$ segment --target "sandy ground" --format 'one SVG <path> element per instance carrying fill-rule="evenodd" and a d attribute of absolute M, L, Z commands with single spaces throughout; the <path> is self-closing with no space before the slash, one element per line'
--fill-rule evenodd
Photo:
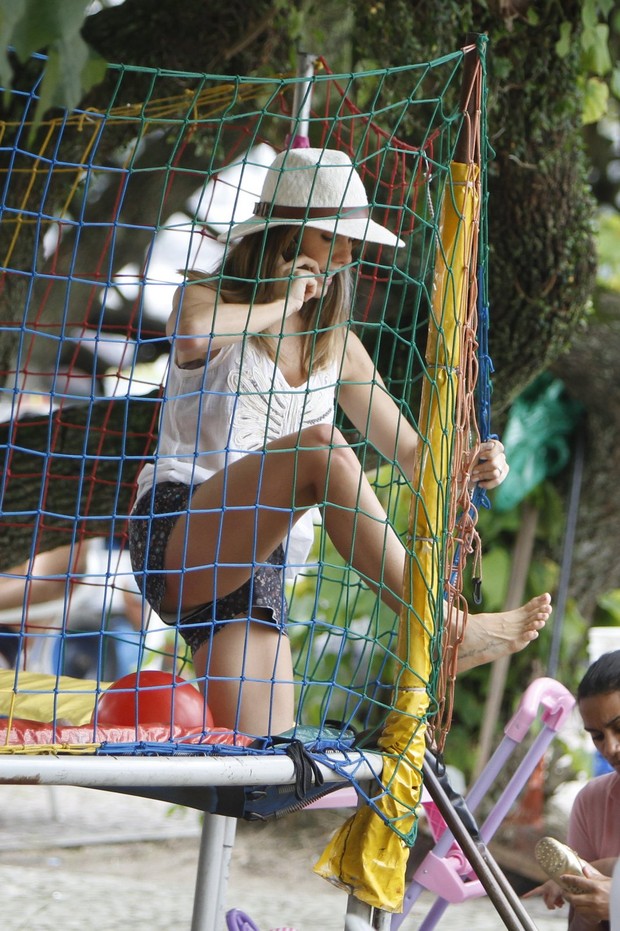
<path fill-rule="evenodd" d="M 128 928 L 149 931 L 190 929 L 200 840 L 200 813 L 159 802 L 86 789 L 62 787 L 2 786 L 0 812 L 0 885 L 2 889 L 1 931 L 115 931 Z M 239 823 L 227 893 L 227 907 L 243 909 L 262 931 L 289 926 L 300 931 L 343 931 L 346 896 L 312 873 L 311 866 L 323 848 L 330 833 L 348 813 L 340 810 L 303 813 L 263 825 Z M 462 931 L 472 926 L 478 931 L 500 931 L 504 926 L 487 899 L 478 899 L 448 909 L 440 923 L 443 931 Z M 527 905 L 539 931 L 563 931 L 567 920 L 561 911 L 548 912 L 538 899 Z M 416 930 L 432 899 L 426 895 L 403 923 L 403 931 Z"/>

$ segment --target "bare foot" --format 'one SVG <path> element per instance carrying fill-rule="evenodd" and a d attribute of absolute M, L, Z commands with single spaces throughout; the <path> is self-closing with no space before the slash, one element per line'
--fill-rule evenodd
<path fill-rule="evenodd" d="M 534 598 L 521 607 L 503 612 L 473 615 L 468 616 L 463 641 L 459 648 L 457 670 L 461 672 L 498 659 L 521 650 L 538 637 L 552 611 L 550 594 L 546 593 Z"/>

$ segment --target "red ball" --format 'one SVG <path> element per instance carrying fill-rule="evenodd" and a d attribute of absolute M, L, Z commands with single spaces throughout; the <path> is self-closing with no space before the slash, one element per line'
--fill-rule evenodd
<path fill-rule="evenodd" d="M 93 718 L 99 725 L 132 727 L 154 725 L 176 726 L 186 730 L 198 730 L 213 727 L 213 719 L 202 695 L 194 685 L 177 676 L 157 670 L 144 670 L 125 676 L 113 683 L 99 697 Z"/>

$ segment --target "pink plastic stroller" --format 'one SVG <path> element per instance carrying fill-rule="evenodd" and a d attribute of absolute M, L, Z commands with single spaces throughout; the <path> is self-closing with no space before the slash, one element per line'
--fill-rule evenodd
<path fill-rule="evenodd" d="M 435 927 L 448 906 L 487 893 L 494 903 L 506 926 L 510 928 L 530 928 L 535 927 L 485 846 L 491 839 L 526 785 L 538 763 L 575 705 L 575 699 L 563 685 L 551 678 L 539 678 L 528 687 L 515 714 L 505 728 L 502 741 L 481 774 L 465 797 L 467 815 L 473 815 L 513 753 L 523 741 L 540 712 L 541 729 L 480 829 L 473 835 L 455 812 L 453 802 L 442 789 L 430 763 L 424 765 L 425 786 L 432 799 L 422 800 L 436 844 L 419 866 L 406 892 L 403 912 L 392 917 L 390 931 L 397 931 L 424 889 L 436 893 L 438 897 L 418 930 L 429 931 Z"/>
<path fill-rule="evenodd" d="M 419 931 L 432 931 L 449 905 L 487 894 L 492 901 L 505 927 L 512 931 L 536 931 L 535 925 L 486 847 L 527 783 L 541 758 L 574 707 L 575 699 L 563 685 L 551 678 L 539 678 L 528 687 L 515 714 L 505 728 L 501 743 L 464 799 L 457 796 L 436 773 L 436 760 L 429 754 L 424 766 L 424 792 L 422 802 L 435 844 L 418 867 L 405 895 L 403 913 L 393 915 L 369 908 L 367 917 L 372 928 L 398 931 L 421 894 L 426 890 L 437 894 L 437 898 L 419 927 Z M 521 744 L 540 716 L 540 730 L 480 829 L 475 823 L 473 815 L 514 752 Z M 309 807 L 339 807 L 355 803 L 355 795 L 350 786 L 323 798 Z M 248 916 L 234 908 L 226 915 L 228 931 L 260 931 Z M 272 929 L 272 931 L 291 931 L 291 929 Z"/>

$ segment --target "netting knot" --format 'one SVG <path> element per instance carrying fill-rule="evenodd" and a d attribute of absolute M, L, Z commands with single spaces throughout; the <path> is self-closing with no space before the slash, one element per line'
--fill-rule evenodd
<path fill-rule="evenodd" d="M 324 782 L 324 778 L 318 765 L 301 741 L 294 738 L 286 748 L 285 752 L 293 762 L 295 773 L 295 797 L 301 801 L 307 796 L 313 785 L 322 786 Z"/>

